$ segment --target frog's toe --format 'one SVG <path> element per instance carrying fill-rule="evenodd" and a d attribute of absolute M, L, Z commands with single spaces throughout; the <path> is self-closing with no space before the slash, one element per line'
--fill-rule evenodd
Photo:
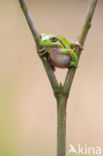
<path fill-rule="evenodd" d="M 78 46 L 80 50 L 83 50 L 83 47 L 79 44 L 77 44 L 77 48 Z"/>
<path fill-rule="evenodd" d="M 78 67 L 77 62 L 71 62 L 71 65 L 70 63 L 69 68 L 75 67 L 76 69 Z"/>
<path fill-rule="evenodd" d="M 79 42 L 75 42 L 75 43 L 71 45 L 72 50 L 75 51 L 77 46 L 78 47 L 79 47 L 80 50 L 83 50 L 83 48 L 80 44 Z"/>
<path fill-rule="evenodd" d="M 38 54 L 39 56 L 43 56 L 47 53 L 46 52 L 45 48 L 40 49 L 39 50 L 37 49 Z"/>

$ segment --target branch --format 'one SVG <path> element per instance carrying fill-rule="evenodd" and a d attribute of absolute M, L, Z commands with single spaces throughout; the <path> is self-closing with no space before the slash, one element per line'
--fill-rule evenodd
<path fill-rule="evenodd" d="M 67 96 L 69 95 L 70 89 L 72 84 L 76 69 L 75 68 L 71 68 L 68 72 L 64 83 L 64 88 L 61 84 L 60 87 L 57 81 L 53 71 L 46 57 L 41 57 L 41 59 L 43 63 L 45 69 L 50 82 L 56 98 L 57 100 L 57 113 L 58 111 L 57 120 L 58 118 L 57 126 L 58 124 L 57 133 L 57 156 L 65 156 L 66 142 L 66 112 Z M 89 29 L 91 25 L 91 22 L 96 5 L 97 1 L 98 0 L 90 0 L 90 3 L 86 18 L 82 31 L 80 36 L 79 43 L 83 46 Z M 37 48 L 40 49 L 42 48 L 39 43 L 40 37 L 38 36 L 40 36 L 34 24 L 27 6 L 27 4 L 25 0 L 19 0 L 21 7 L 24 13 L 26 19 L 31 31 L 33 36 L 36 43 Z M 78 48 L 77 47 L 76 52 L 78 56 L 78 61 L 79 59 L 81 54 L 81 50 Z"/>
<path fill-rule="evenodd" d="M 25 0 L 19 0 L 20 5 L 23 12 L 25 16 L 27 22 L 31 31 L 35 42 L 38 49 L 42 49 L 43 48 L 39 43 L 40 39 L 40 35 L 36 28 L 36 27 L 33 21 L 26 2 Z M 53 71 L 47 59 L 43 57 L 41 57 L 41 59 L 43 63 L 44 67 L 50 82 L 54 92 L 56 88 L 57 90 L 59 87 L 59 85 L 57 81 Z"/>
<path fill-rule="evenodd" d="M 39 36 L 40 36 L 35 25 L 33 21 L 30 13 L 26 2 L 25 0 L 19 0 L 20 5 L 24 14 L 30 29 L 32 33 L 34 39 L 38 47 L 40 48 L 39 41 Z"/>
<path fill-rule="evenodd" d="M 79 42 L 83 48 L 84 43 L 86 39 L 86 37 L 88 33 L 89 29 L 91 26 L 91 22 L 95 9 L 97 2 L 97 0 L 90 0 L 90 4 L 88 9 L 86 19 L 84 23 L 80 37 Z M 68 94 L 69 96 L 70 89 L 72 84 L 76 69 L 75 68 L 71 68 L 68 72 L 64 83 L 64 92 Z M 78 47 L 76 51 L 76 52 L 78 56 L 78 60 L 79 59 L 81 54 L 81 51 Z"/>

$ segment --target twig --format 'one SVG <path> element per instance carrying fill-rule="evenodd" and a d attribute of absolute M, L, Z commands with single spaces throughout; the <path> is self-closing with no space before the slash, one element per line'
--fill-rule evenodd
<path fill-rule="evenodd" d="M 79 42 L 81 45 L 83 47 L 86 37 L 88 33 L 88 31 L 91 26 L 91 22 L 95 9 L 97 2 L 97 0 L 90 0 L 90 4 L 88 9 L 86 18 L 84 23 L 80 37 Z M 65 92 L 69 95 L 70 90 L 72 83 L 75 73 L 76 69 L 72 68 L 68 71 L 64 84 L 64 92 Z M 78 56 L 78 60 L 79 59 L 81 54 L 81 50 L 78 48 L 77 47 L 77 52 L 76 52 Z"/>
<path fill-rule="evenodd" d="M 40 44 L 39 43 L 39 36 L 40 36 L 35 25 L 33 21 L 29 10 L 27 4 L 25 0 L 19 0 L 20 4 L 20 5 L 25 16 L 27 22 L 32 33 L 34 39 L 38 47 L 41 48 Z"/>
<path fill-rule="evenodd" d="M 39 32 L 38 32 L 36 27 L 33 21 L 29 10 L 27 5 L 26 0 L 19 0 L 20 5 L 23 12 L 25 16 L 27 22 L 31 31 L 37 47 L 38 49 L 42 49 L 44 47 L 41 47 L 40 43 L 39 45 L 40 36 Z M 45 70 L 50 81 L 51 85 L 53 89 L 53 91 L 57 89 L 58 89 L 59 85 L 57 81 L 53 71 L 47 59 L 43 57 L 41 57 Z"/>

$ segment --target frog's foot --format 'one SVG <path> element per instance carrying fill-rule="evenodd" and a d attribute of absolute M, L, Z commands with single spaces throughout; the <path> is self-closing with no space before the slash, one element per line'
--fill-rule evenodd
<path fill-rule="evenodd" d="M 54 73 L 56 69 L 55 70 L 55 66 L 50 63 L 51 67 L 53 71 Z"/>
<path fill-rule="evenodd" d="M 45 49 L 46 48 L 43 48 L 38 50 L 37 48 L 38 55 L 40 56 L 40 57 L 45 55 L 47 53 Z"/>
<path fill-rule="evenodd" d="M 77 62 L 71 62 L 69 66 L 69 69 L 73 67 L 76 68 L 78 67 Z"/>
<path fill-rule="evenodd" d="M 83 50 L 83 48 L 80 44 L 79 42 L 75 42 L 75 43 L 71 45 L 72 50 L 75 51 L 76 51 L 77 46 L 80 50 Z"/>

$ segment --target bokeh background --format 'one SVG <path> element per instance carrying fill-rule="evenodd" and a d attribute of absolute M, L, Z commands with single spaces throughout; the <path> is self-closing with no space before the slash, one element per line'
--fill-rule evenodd
<path fill-rule="evenodd" d="M 56 155 L 56 102 L 50 85 L 42 64 L 36 52 L 34 41 L 23 14 L 20 8 L 18 0 L 0 0 L 0 156 L 42 156 L 52 156 Z M 87 37 L 84 48 L 73 83 L 67 109 L 67 150 L 70 143 L 77 148 L 78 144 L 92 146 L 100 146 L 103 150 L 103 72 L 103 0 L 98 0 L 98 2 L 92 23 L 92 26 Z M 65 37 L 69 40 L 77 40 L 80 34 L 86 12 L 88 6 L 89 0 L 31 0 L 27 0 L 32 16 L 40 33 L 47 33 L 58 34 Z M 67 70 L 57 69 L 55 74 L 60 82 L 64 80 Z"/>

